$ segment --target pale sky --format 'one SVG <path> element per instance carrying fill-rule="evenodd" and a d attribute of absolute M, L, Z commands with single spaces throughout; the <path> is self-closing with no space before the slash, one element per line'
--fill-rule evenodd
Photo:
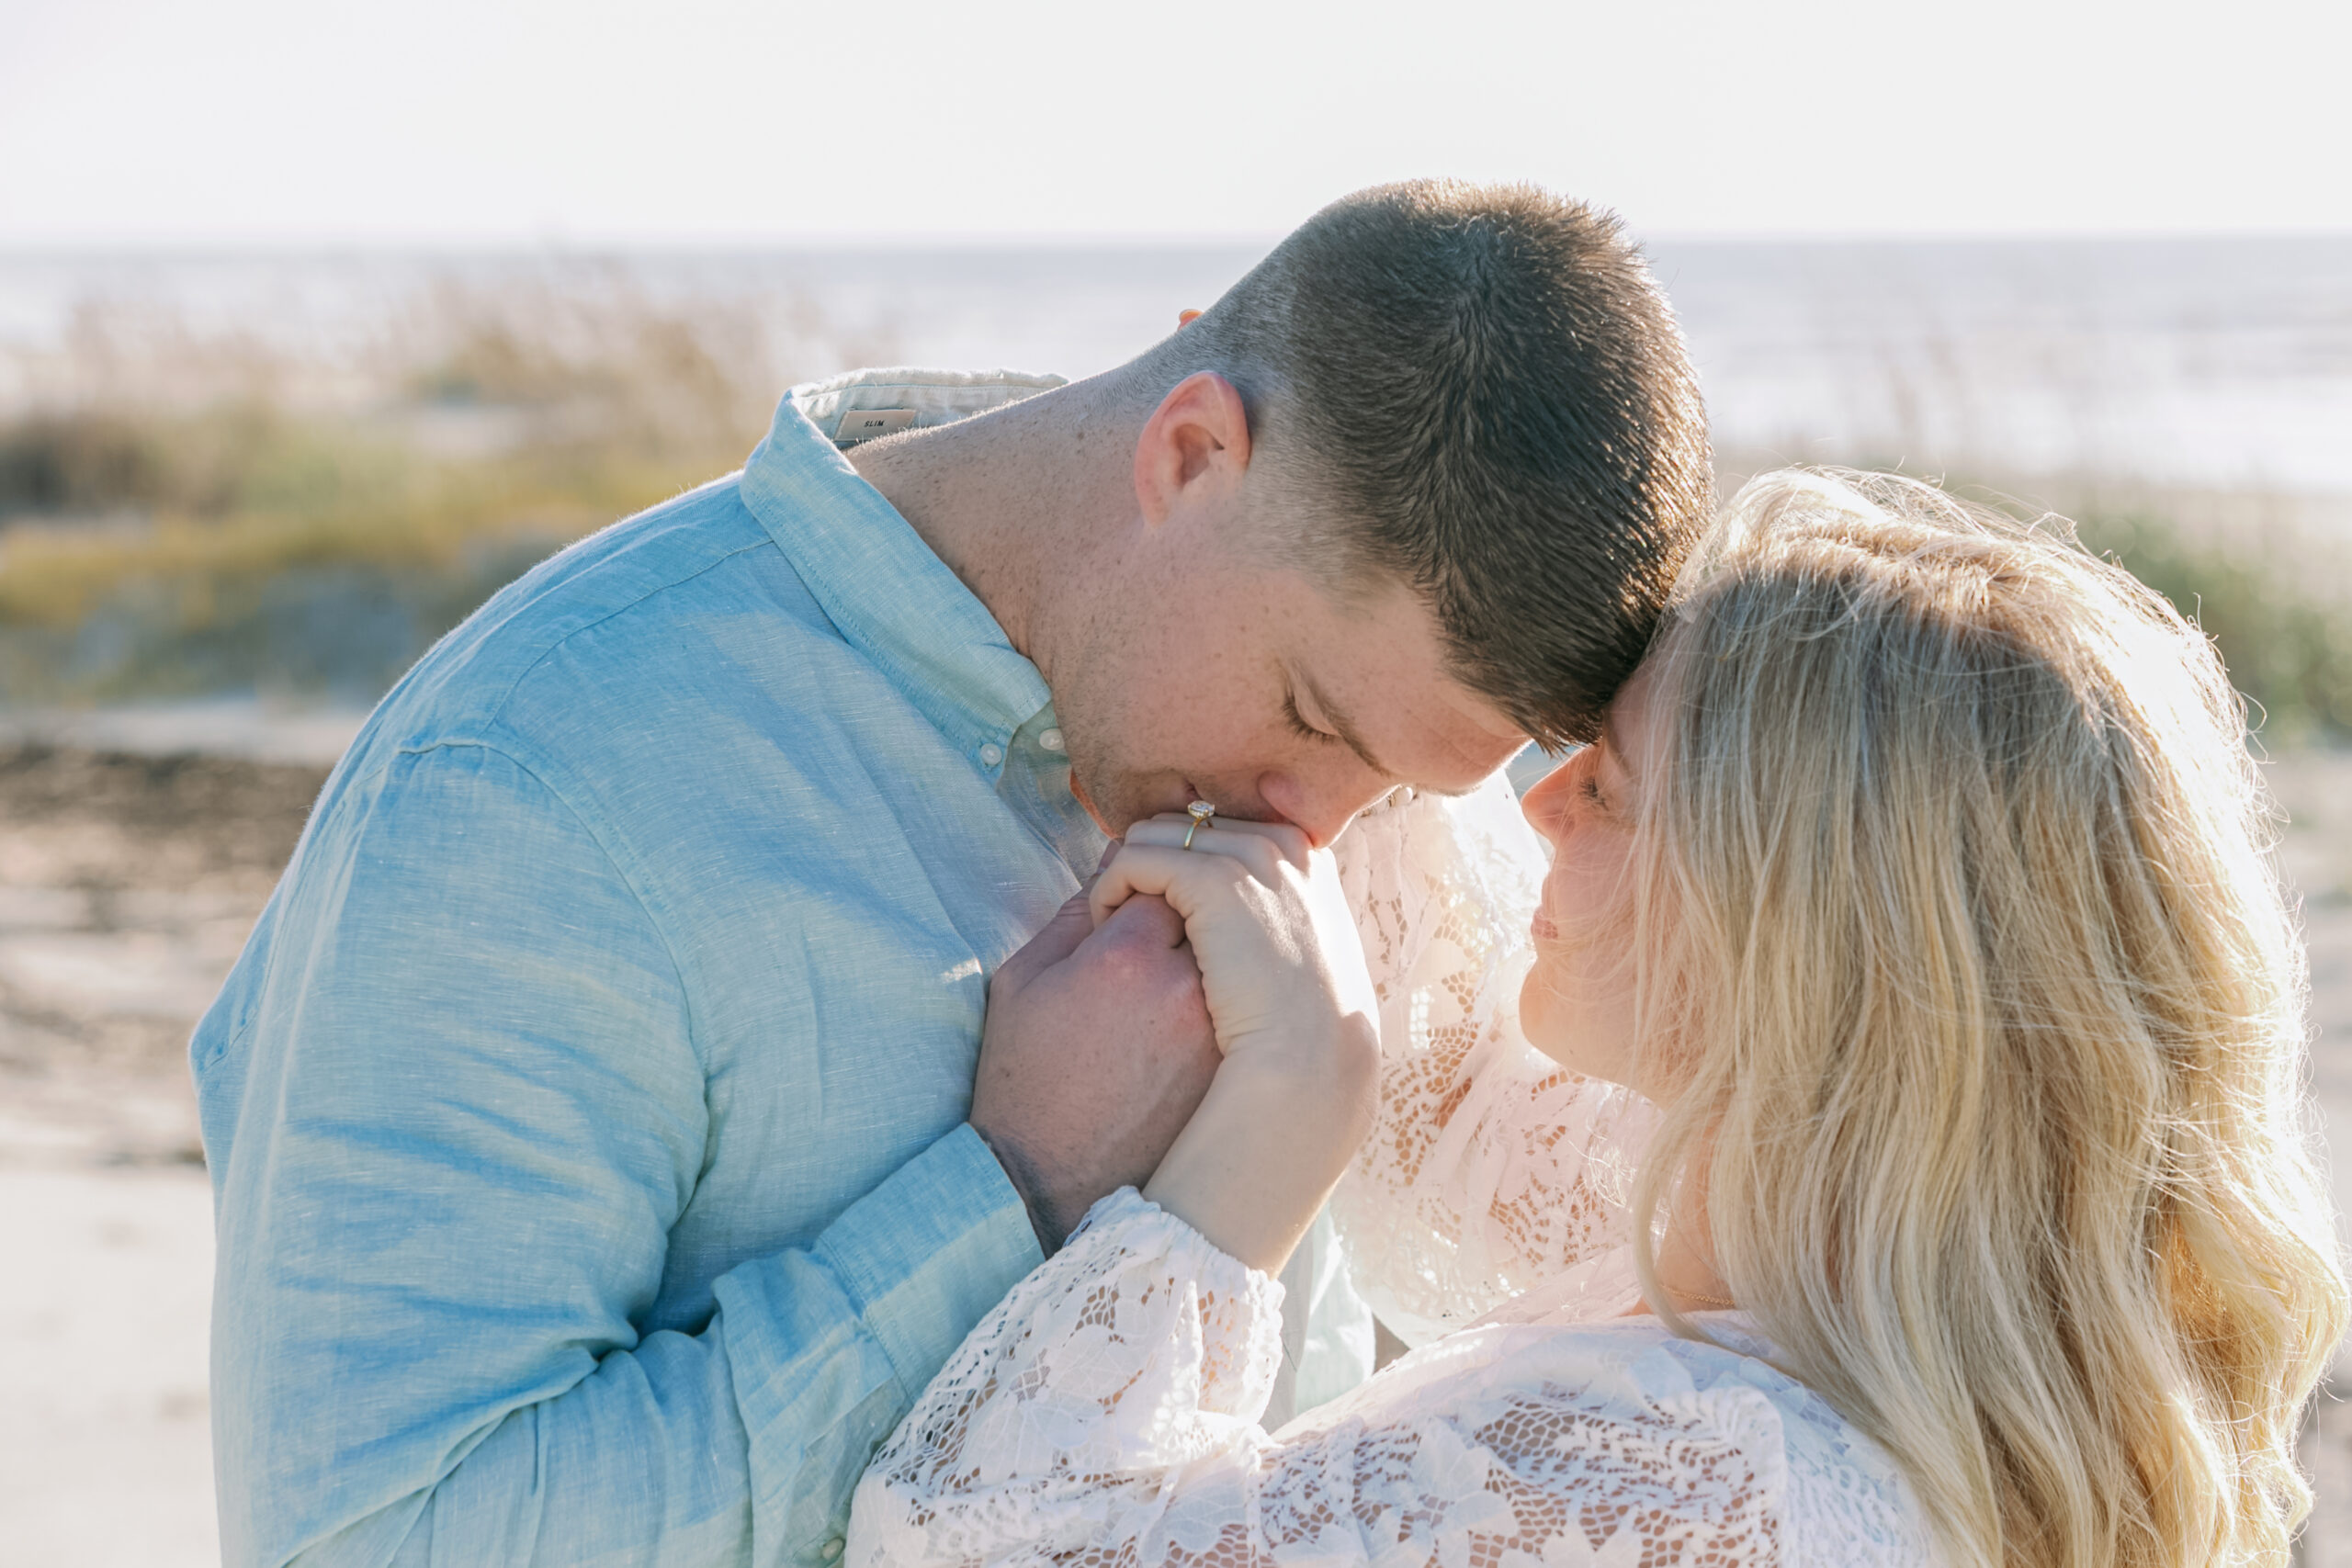
<path fill-rule="evenodd" d="M 721 244 L 912 239 L 1257 238 L 1278 234 L 1334 195 L 1420 173 L 1531 179 L 1614 206 L 1647 235 L 2071 233 L 2352 230 L 2352 6 L 2344 0 L 1615 0 L 1611 3 L 1117 5 L 1111 0 L 665 0 L 658 5 L 600 0 L 0 0 L 0 247 L 289 244 Z"/>

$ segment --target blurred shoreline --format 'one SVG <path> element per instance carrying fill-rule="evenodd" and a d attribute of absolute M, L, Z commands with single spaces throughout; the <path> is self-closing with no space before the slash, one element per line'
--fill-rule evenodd
<path fill-rule="evenodd" d="M 0 750 L 36 747 L 145 758 L 166 758 L 184 755 L 324 770 L 337 762 L 368 716 L 359 707 L 291 704 L 247 696 L 220 696 L 188 701 L 87 707 L 0 707 Z"/>
<path fill-rule="evenodd" d="M 2169 485 L 2352 498 L 2352 234 L 2100 239 L 1658 241 L 1645 247 L 1681 321 L 1713 409 L 1717 444 L 1815 462 L 1839 456 L 2022 475 L 2123 474 Z M 1178 308 L 1206 305 L 1264 253 L 1255 245 L 837 246 L 799 250 L 0 252 L 0 417 L 111 397 L 126 344 L 168 372 L 145 395 L 177 400 L 250 392 L 258 379 L 293 408 L 349 413 L 382 405 L 413 346 L 489 301 L 604 299 L 653 314 L 726 316 L 730 337 L 783 373 L 771 389 L 851 365 L 904 363 L 1046 369 L 1079 378 L 1119 363 L 1171 330 Z"/>

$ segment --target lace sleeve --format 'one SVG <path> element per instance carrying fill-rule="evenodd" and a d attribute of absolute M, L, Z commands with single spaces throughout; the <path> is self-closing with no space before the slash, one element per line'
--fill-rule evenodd
<path fill-rule="evenodd" d="M 1096 1559 L 1087 1547 L 1118 1539 L 1129 1547 L 1160 1539 L 1173 1479 L 1191 1466 L 1238 1476 L 1264 1438 L 1255 1421 L 1268 1397 L 1280 1348 L 1281 1284 L 1240 1263 L 1128 1188 L 1099 1201 L 1062 1249 L 1023 1281 L 967 1337 L 865 1473 L 854 1497 L 849 1561 L 870 1568 Z"/>
<path fill-rule="evenodd" d="M 1098 1204 L 1087 1225 L 977 1327 L 878 1456 L 854 1493 L 846 1561 L 853 1567 L 1239 1568 L 1311 1562 L 1317 1568 L 1544 1568 L 1671 1561 L 1705 1568 L 1766 1568 L 1779 1561 L 1785 1463 L 1774 1409 L 1751 1389 L 1698 1389 L 1669 1362 L 1659 1363 L 1675 1386 L 1653 1390 L 1639 1367 L 1583 1359 L 1569 1381 L 1521 1380 L 1471 1350 L 1450 1366 L 1403 1368 L 1359 1391 L 1335 1417 L 1275 1441 L 1250 1421 L 1271 1377 L 1281 1291 L 1128 1190 Z"/>
<path fill-rule="evenodd" d="M 1528 930 L 1548 862 L 1500 775 L 1464 798 L 1424 795 L 1365 813 L 1339 844 L 1340 863 L 1381 1002 L 1385 1061 L 1381 1122 L 1331 1202 L 1356 1285 L 1384 1323 L 1416 1345 L 1475 1320 L 1505 1300 L 1624 1241 L 1623 1200 L 1634 1152 L 1648 1129 L 1648 1108 L 1624 1090 L 1565 1071 L 1532 1049 L 1519 1030 L 1517 995 L 1528 964 Z"/>

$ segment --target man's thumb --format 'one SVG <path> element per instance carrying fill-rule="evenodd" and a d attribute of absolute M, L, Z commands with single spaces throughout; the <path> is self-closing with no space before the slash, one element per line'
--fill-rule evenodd
<path fill-rule="evenodd" d="M 1025 986 L 1037 973 L 1066 959 L 1092 932 L 1093 925 L 1085 890 L 1082 886 L 1027 943 L 1000 964 L 991 983 L 993 998 L 1001 998 Z"/>
<path fill-rule="evenodd" d="M 1062 905 L 1031 945 L 1041 946 L 1050 940 L 1059 944 L 1049 962 L 1056 962 L 1064 957 L 1091 932 L 1093 924 L 1087 888 L 1081 887 Z"/>

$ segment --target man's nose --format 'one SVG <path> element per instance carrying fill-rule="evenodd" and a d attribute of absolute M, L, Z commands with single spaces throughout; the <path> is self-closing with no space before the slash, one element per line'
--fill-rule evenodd
<path fill-rule="evenodd" d="M 1327 848 L 1353 818 L 1385 793 L 1385 786 L 1326 783 L 1318 784 L 1288 772 L 1265 774 L 1259 781 L 1259 795 L 1272 810 L 1306 834 L 1315 848 Z"/>

